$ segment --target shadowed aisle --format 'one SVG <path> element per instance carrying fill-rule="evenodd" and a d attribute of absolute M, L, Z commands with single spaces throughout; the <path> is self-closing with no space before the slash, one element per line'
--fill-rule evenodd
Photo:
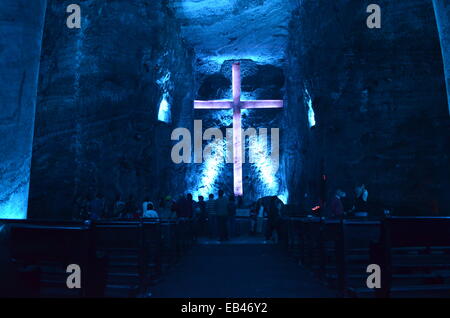
<path fill-rule="evenodd" d="M 294 260 L 288 257 L 278 246 L 270 244 L 225 244 L 221 245 L 203 244 L 194 247 L 190 252 L 165 278 L 161 283 L 151 288 L 152 298 L 167 298 L 171 297 L 180 298 L 190 297 L 195 298 L 225 298 L 229 297 L 248 298 L 264 297 L 284 298 L 319 297 L 336 297 L 333 292 L 320 284 L 308 271 L 297 265 Z"/>

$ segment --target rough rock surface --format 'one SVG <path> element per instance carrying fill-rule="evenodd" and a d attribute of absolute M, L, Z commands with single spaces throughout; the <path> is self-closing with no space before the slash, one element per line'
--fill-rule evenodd
<path fill-rule="evenodd" d="M 26 218 L 27 212 L 29 182 L 32 148 L 33 129 L 36 103 L 37 81 L 39 69 L 39 62 L 46 1 L 42 0 L 29 1 L 25 0 L 5 0 L 0 3 L 0 137 L 0 218 Z"/>
<path fill-rule="evenodd" d="M 183 126 L 193 131 L 194 119 L 203 119 L 203 128 L 218 127 L 224 131 L 231 126 L 231 113 L 226 111 L 193 111 L 193 99 L 231 98 L 231 63 L 241 60 L 243 99 L 285 99 L 285 110 L 252 110 L 243 113 L 243 128 L 281 128 L 281 163 L 275 180 L 262 182 L 265 166 L 244 166 L 244 187 L 249 199 L 273 192 L 290 196 L 288 201 L 308 209 L 326 199 L 338 186 L 350 194 L 355 185 L 365 183 L 369 190 L 369 199 L 375 215 L 387 207 L 397 214 L 448 214 L 450 179 L 450 122 L 445 79 L 449 77 L 448 6 L 446 2 L 421 0 L 377 1 L 382 9 L 382 29 L 367 29 L 367 7 L 372 1 L 336 0 L 182 0 L 90 0 L 80 1 L 82 12 L 82 29 L 67 29 L 66 24 L 68 0 L 48 0 L 40 67 L 30 187 L 30 217 L 70 218 L 75 213 L 79 198 L 101 191 L 111 203 L 115 194 L 134 194 L 136 201 L 189 191 L 198 191 L 199 180 L 211 181 L 212 172 L 217 173 L 217 187 L 232 192 L 232 164 L 217 169 L 213 161 L 205 171 L 205 165 L 194 164 L 174 165 L 171 160 L 171 131 Z M 22 2 L 6 0 L 0 6 L 2 28 L 23 36 L 30 47 L 15 54 L 11 39 L 0 39 L 0 62 L 4 69 L 0 94 L 6 106 L 0 117 L 1 146 L 8 151 L 0 151 L 0 205 L 19 189 L 23 195 L 18 205 L 22 211 L 26 197 L 33 119 L 33 74 L 27 72 L 20 92 L 23 70 L 37 70 L 39 15 L 29 15 Z M 171 108 L 170 121 L 159 122 L 159 109 L 164 99 Z M 13 15 L 24 21 L 24 28 L 11 24 Z M 37 13 L 41 1 L 34 1 L 31 7 Z M 314 111 L 316 125 L 310 129 Z M 272 190 L 267 191 L 267 184 L 276 184 Z M 22 108 L 17 108 L 17 100 L 21 100 Z M 14 123 L 9 116 L 19 116 Z"/>
<path fill-rule="evenodd" d="M 175 0 L 171 2 L 182 25 L 182 32 L 190 45 L 195 48 L 197 60 L 197 71 L 201 73 L 213 73 L 219 71 L 224 61 L 232 59 L 250 59 L 261 64 L 271 64 L 280 65 L 285 57 L 285 50 L 288 40 L 288 25 L 291 12 L 291 1 L 287 0 Z"/>
<path fill-rule="evenodd" d="M 176 184 L 183 186 L 184 175 L 175 175 L 170 183 L 171 160 L 170 155 L 171 145 L 170 134 L 173 126 L 178 126 L 182 108 L 190 109 L 185 103 L 192 105 L 191 91 L 193 86 L 192 52 L 185 47 L 178 31 L 178 25 L 165 1 L 136 0 L 98 1 L 84 1 L 80 3 L 82 15 L 82 29 L 69 29 L 65 26 L 66 14 L 65 9 L 71 1 L 53 0 L 48 5 L 42 53 L 32 171 L 30 213 L 31 217 L 70 217 L 78 209 L 76 202 L 88 194 L 104 193 L 108 202 L 112 202 L 116 193 L 121 193 L 125 200 L 132 193 L 137 201 L 164 195 Z M 164 93 L 168 93 L 168 98 L 172 108 L 172 125 L 158 121 L 158 108 Z"/>
<path fill-rule="evenodd" d="M 447 90 L 449 98 L 449 102 L 448 105 L 450 114 L 450 2 L 443 0 L 433 0 L 440 37 L 441 41 L 441 45 L 444 63 L 445 67 L 445 71 L 447 84 Z"/>
<path fill-rule="evenodd" d="M 285 114 L 285 121 L 288 127 L 284 146 L 290 150 L 285 155 L 286 169 L 290 172 L 288 181 L 292 198 L 306 203 L 307 208 L 319 203 L 321 198 L 331 196 L 332 191 L 339 187 L 351 194 L 354 186 L 365 183 L 369 191 L 369 200 L 376 214 L 387 208 L 398 214 L 449 214 L 450 206 L 448 191 L 450 184 L 450 119 L 448 114 L 443 63 L 432 3 L 424 0 L 398 1 L 379 1 L 382 11 L 382 29 L 370 29 L 366 27 L 366 8 L 370 1 L 311 1 L 305 0 L 291 21 L 288 72 L 288 88 L 289 106 Z M 311 98 L 317 121 L 317 126 L 309 130 L 307 124 L 308 94 Z"/>

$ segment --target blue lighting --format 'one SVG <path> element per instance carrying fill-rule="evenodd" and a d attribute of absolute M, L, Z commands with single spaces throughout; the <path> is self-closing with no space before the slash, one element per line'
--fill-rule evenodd
<path fill-rule="evenodd" d="M 250 137 L 249 153 L 253 153 L 253 160 L 252 164 L 256 172 L 259 179 L 263 182 L 263 187 L 261 190 L 261 196 L 265 196 L 274 195 L 278 194 L 279 186 L 278 180 L 276 176 L 276 172 L 274 168 L 274 164 L 271 158 L 268 153 L 267 148 L 267 142 L 263 138 L 259 137 Z"/>
<path fill-rule="evenodd" d="M 284 204 L 288 204 L 289 196 L 289 192 L 287 190 L 283 191 L 280 195 L 279 193 L 278 197 Z"/>
<path fill-rule="evenodd" d="M 218 121 L 220 122 L 220 126 L 224 127 L 228 127 L 232 125 L 233 121 L 233 110 L 227 110 L 216 110 L 211 113 L 213 117 L 213 119 Z"/>
<path fill-rule="evenodd" d="M 211 156 L 204 158 L 204 162 L 202 168 L 201 177 L 197 180 L 199 180 L 195 186 L 195 188 L 190 191 L 196 199 L 200 195 L 207 198 L 209 194 L 214 193 L 218 190 L 215 183 L 222 170 L 225 165 L 225 163 L 227 144 L 225 140 L 217 140 L 209 143 L 208 146 L 211 147 Z"/>
<path fill-rule="evenodd" d="M 166 71 L 163 76 L 156 81 L 157 84 L 163 92 L 163 96 L 161 100 L 159 105 L 158 116 L 158 120 L 162 122 L 171 123 L 171 111 L 170 96 L 169 92 L 172 90 L 173 86 L 171 82 L 171 71 Z"/>
<path fill-rule="evenodd" d="M 167 123 L 171 123 L 171 106 L 167 100 L 168 98 L 168 94 L 164 94 L 159 106 L 158 116 L 158 120 Z"/>
<path fill-rule="evenodd" d="M 22 186 L 15 192 L 10 195 L 10 197 L 3 202 L 0 202 L 0 218 L 7 219 L 26 219 L 27 215 L 28 197 L 28 184 Z"/>
<path fill-rule="evenodd" d="M 312 105 L 312 100 L 310 95 L 307 89 L 305 87 L 305 101 L 307 105 L 308 109 L 308 115 L 309 127 L 311 128 L 315 126 L 316 125 L 315 114 Z"/>

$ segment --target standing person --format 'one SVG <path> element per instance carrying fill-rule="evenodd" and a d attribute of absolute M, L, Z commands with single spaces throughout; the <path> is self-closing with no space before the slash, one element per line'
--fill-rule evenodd
<path fill-rule="evenodd" d="M 171 199 L 173 199 L 169 196 L 165 196 L 167 197 L 161 202 L 161 205 L 159 209 L 159 215 L 161 219 L 167 219 L 171 220 L 176 218 L 176 214 L 174 210 L 172 209 L 171 204 L 172 204 Z"/>
<path fill-rule="evenodd" d="M 368 196 L 368 192 L 364 184 L 355 188 L 355 201 L 353 211 L 355 216 L 368 216 L 368 202 L 367 204 Z"/>
<path fill-rule="evenodd" d="M 101 193 L 98 193 L 93 201 L 91 201 L 91 205 L 90 209 L 91 215 L 91 220 L 98 220 L 102 218 L 105 210 L 105 202 L 103 197 Z"/>
<path fill-rule="evenodd" d="M 330 203 L 330 217 L 333 218 L 342 218 L 344 215 L 344 209 L 343 204 L 341 200 L 341 198 L 345 197 L 345 193 L 339 189 L 337 190 L 336 190 L 335 194 Z"/>
<path fill-rule="evenodd" d="M 208 227 L 210 239 L 217 238 L 217 221 L 216 206 L 216 202 L 214 199 L 214 194 L 210 194 L 209 197 L 208 201 L 205 202 L 206 211 L 208 220 Z"/>
<path fill-rule="evenodd" d="M 113 218 L 120 218 L 123 213 L 125 209 L 125 202 L 122 201 L 121 196 L 119 193 L 116 196 L 113 208 L 112 217 Z"/>
<path fill-rule="evenodd" d="M 199 196 L 197 205 L 199 210 L 198 221 L 198 234 L 200 235 L 204 235 L 205 231 L 206 219 L 207 221 L 206 203 L 203 196 Z"/>
<path fill-rule="evenodd" d="M 228 220 L 229 230 L 228 232 L 230 237 L 234 237 L 236 233 L 236 210 L 237 208 L 234 195 L 231 195 L 229 198 L 227 209 L 228 209 Z"/>
<path fill-rule="evenodd" d="M 131 193 L 125 205 L 124 212 L 122 216 L 124 218 L 131 219 L 135 218 L 139 218 L 139 214 L 138 212 L 139 210 L 135 202 L 134 197 Z"/>
<path fill-rule="evenodd" d="M 188 193 L 186 196 L 181 198 L 177 203 L 177 216 L 180 218 L 191 218 L 193 217 L 194 205 L 192 194 Z"/>
<path fill-rule="evenodd" d="M 148 202 L 145 210 L 142 217 L 145 218 L 149 218 L 159 220 L 159 216 L 157 212 L 155 211 L 154 206 L 152 202 Z"/>
<path fill-rule="evenodd" d="M 268 221 L 267 219 L 266 239 L 267 241 L 272 239 L 273 232 L 275 229 L 278 239 L 280 239 L 280 235 L 281 233 L 280 229 L 281 223 L 281 214 L 280 212 L 283 204 L 281 200 L 276 196 L 273 196 L 267 204 L 266 208 Z"/>
<path fill-rule="evenodd" d="M 144 200 L 144 202 L 142 204 L 142 216 L 147 210 L 148 203 L 151 203 L 149 198 L 147 196 Z"/>
<path fill-rule="evenodd" d="M 224 197 L 224 192 L 223 190 L 219 190 L 219 197 L 216 201 L 216 210 L 217 218 L 219 233 L 219 241 L 223 242 L 228 240 L 228 231 L 227 227 L 228 217 L 228 202 L 227 198 Z"/>

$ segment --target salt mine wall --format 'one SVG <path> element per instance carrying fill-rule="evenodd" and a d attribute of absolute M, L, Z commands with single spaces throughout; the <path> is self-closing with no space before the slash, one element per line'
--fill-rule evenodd
<path fill-rule="evenodd" d="M 39 79 L 39 87 L 31 179 L 30 218 L 68 218 L 75 217 L 81 203 L 87 196 L 102 193 L 110 203 L 119 192 L 125 200 L 132 193 L 137 202 L 147 198 L 154 198 L 166 194 L 171 186 L 167 181 L 172 163 L 170 159 L 171 144 L 170 135 L 173 127 L 179 123 L 182 106 L 193 87 L 192 68 L 193 52 L 185 46 L 177 31 L 178 26 L 165 1 L 136 0 L 94 1 L 81 1 L 81 28 L 68 29 L 65 22 L 69 14 L 65 11 L 71 1 L 53 0 L 48 3 Z M 160 113 L 159 108 L 164 96 L 167 102 L 165 106 L 170 107 L 171 118 Z M 182 185 L 185 176 L 175 174 L 171 183 Z"/>
<path fill-rule="evenodd" d="M 42 0 L 29 1 L 25 0 L 2 0 L 0 7 L 0 23 L 1 27 L 0 46 L 0 180 L 0 218 L 26 218 L 27 213 L 33 133 L 38 79 L 40 53 L 46 1 Z"/>
<path fill-rule="evenodd" d="M 290 25 L 290 38 L 287 67 L 289 105 L 286 115 L 285 145 L 288 149 L 283 159 L 290 172 L 287 181 L 291 189 L 291 198 L 295 197 L 308 208 L 319 204 L 339 187 L 351 195 L 356 185 L 365 184 L 369 191 L 369 202 L 375 215 L 387 209 L 398 215 L 447 215 L 450 210 L 450 168 L 449 163 L 450 131 L 444 70 L 438 31 L 432 2 L 424 0 L 377 1 L 381 8 L 381 29 L 369 29 L 366 23 L 369 1 L 337 0 L 304 0 L 294 13 Z M 308 122 L 309 104 L 314 112 L 316 125 L 310 128 Z"/>
<path fill-rule="evenodd" d="M 443 0 L 433 0 L 435 11 L 437 23 L 439 31 L 441 42 L 442 53 L 445 67 L 446 80 L 447 84 L 447 90 L 449 98 L 449 102 L 448 105 L 450 114 L 450 2 Z"/>

